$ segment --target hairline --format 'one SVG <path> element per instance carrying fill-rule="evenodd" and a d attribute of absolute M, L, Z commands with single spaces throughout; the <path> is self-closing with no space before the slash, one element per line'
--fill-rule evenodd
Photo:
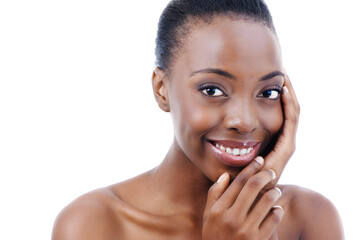
<path fill-rule="evenodd" d="M 223 18 L 227 18 L 233 21 L 243 21 L 249 23 L 259 24 L 267 28 L 277 37 L 277 34 L 275 28 L 264 20 L 259 19 L 254 16 L 250 16 L 245 14 L 241 14 L 231 11 L 226 12 L 216 13 L 210 13 L 199 15 L 189 15 L 184 21 L 177 29 L 174 34 L 177 39 L 177 42 L 173 48 L 171 49 L 169 61 L 167 69 L 163 69 L 159 66 L 160 69 L 164 71 L 166 77 L 171 78 L 172 69 L 179 53 L 186 50 L 185 47 L 186 46 L 185 42 L 188 38 L 192 31 L 198 27 L 203 27 L 211 25 L 216 19 Z"/>

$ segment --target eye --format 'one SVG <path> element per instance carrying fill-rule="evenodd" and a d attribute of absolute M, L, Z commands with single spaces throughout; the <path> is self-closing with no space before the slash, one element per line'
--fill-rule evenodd
<path fill-rule="evenodd" d="M 224 95 L 222 91 L 219 89 L 214 87 L 210 87 L 210 88 L 203 89 L 202 92 L 204 94 L 210 96 L 222 96 Z"/>
<path fill-rule="evenodd" d="M 199 91 L 203 94 L 210 97 L 217 97 L 226 96 L 224 92 L 220 89 L 221 88 L 212 84 L 205 84 L 201 86 L 200 85 Z"/>
<path fill-rule="evenodd" d="M 280 92 L 282 92 L 278 89 L 270 89 L 263 91 L 261 94 L 260 93 L 258 97 L 266 98 L 268 99 L 275 100 L 279 98 L 280 96 Z"/>

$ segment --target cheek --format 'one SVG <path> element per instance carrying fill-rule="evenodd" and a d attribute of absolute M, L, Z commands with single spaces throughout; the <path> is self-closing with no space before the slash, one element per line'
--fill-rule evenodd
<path fill-rule="evenodd" d="M 175 136 L 177 142 L 186 156 L 193 161 L 198 161 L 194 159 L 202 159 L 204 156 L 204 151 L 205 143 L 202 138 L 205 134 L 215 126 L 216 126 L 217 120 L 216 116 L 210 111 L 193 101 L 189 101 L 189 99 L 184 98 L 184 100 L 180 101 L 176 104 L 176 109 L 172 108 L 170 112 L 172 116 Z"/>
<path fill-rule="evenodd" d="M 217 124 L 218 120 L 218 116 L 213 113 L 213 112 L 205 107 L 195 103 L 194 101 L 190 101 L 189 97 L 188 100 L 184 100 L 177 103 L 176 109 L 171 109 L 172 116 L 174 124 L 175 130 L 178 134 L 183 134 L 197 136 L 197 137 L 202 135 Z"/>
<path fill-rule="evenodd" d="M 172 92 L 170 103 L 170 112 L 172 117 L 175 136 L 178 143 L 184 152 L 189 158 L 193 158 L 203 152 L 202 150 L 205 145 L 202 138 L 206 133 L 217 125 L 219 120 L 219 111 L 215 111 L 202 103 L 201 96 L 196 96 L 196 93 L 189 91 L 181 91 L 180 95 L 176 92 Z M 174 88 L 178 90 L 183 88 Z"/>
<path fill-rule="evenodd" d="M 174 79 L 173 83 L 169 89 L 170 105 L 170 111 L 174 125 L 174 129 L 178 137 L 182 135 L 194 135 L 198 136 L 203 134 L 217 124 L 218 112 L 215 114 L 213 109 L 205 105 L 201 95 L 198 90 L 193 87 L 191 83 L 187 83 L 179 79 Z"/>
<path fill-rule="evenodd" d="M 260 115 L 260 121 L 263 127 L 272 135 L 276 134 L 280 129 L 282 127 L 283 121 L 283 114 L 281 105 L 280 103 L 275 106 L 267 107 L 263 109 L 262 108 L 262 113 Z"/>

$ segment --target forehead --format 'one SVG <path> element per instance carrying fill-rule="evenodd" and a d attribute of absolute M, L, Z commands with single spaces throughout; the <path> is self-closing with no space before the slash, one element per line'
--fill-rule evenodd
<path fill-rule="evenodd" d="M 190 31 L 183 43 L 182 51 L 179 52 L 174 64 L 174 72 L 180 69 L 183 73 L 187 72 L 189 73 L 204 68 L 215 67 L 230 71 L 235 75 L 242 76 L 256 75 L 276 70 L 281 70 L 282 66 L 281 52 L 278 40 L 274 32 L 262 24 L 246 20 L 236 20 L 225 17 L 216 17 L 209 23 L 195 23 L 190 26 Z"/>

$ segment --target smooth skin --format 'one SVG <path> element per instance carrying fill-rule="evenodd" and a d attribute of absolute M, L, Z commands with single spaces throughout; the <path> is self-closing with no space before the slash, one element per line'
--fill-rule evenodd
<path fill-rule="evenodd" d="M 182 51 L 177 53 L 170 72 L 166 73 L 158 67 L 154 70 L 152 80 L 155 99 L 161 109 L 171 113 L 174 126 L 174 141 L 162 163 L 156 168 L 132 179 L 86 194 L 75 200 L 60 213 L 55 223 L 52 240 L 131 239 L 199 239 L 206 240 L 219 239 L 260 240 L 291 239 L 314 240 L 344 239 L 340 218 L 334 206 L 320 194 L 295 186 L 280 186 L 276 183 L 295 149 L 295 140 L 300 108 L 290 81 L 283 69 L 279 44 L 274 33 L 261 24 L 239 19 L 231 19 L 225 16 L 216 16 L 211 23 L 189 23 L 191 31 L 184 41 Z M 231 166 L 218 159 L 209 146 L 214 139 L 219 140 L 245 141 L 250 140 L 261 143 L 258 156 L 245 167 Z M 274 142 L 274 146 L 265 158 L 260 158 Z"/>

